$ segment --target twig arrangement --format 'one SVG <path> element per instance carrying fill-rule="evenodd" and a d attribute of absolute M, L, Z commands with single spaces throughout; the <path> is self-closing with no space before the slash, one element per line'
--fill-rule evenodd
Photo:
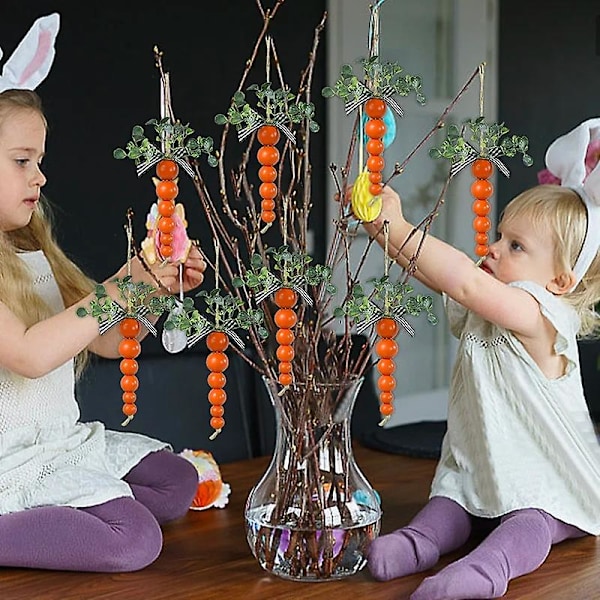
<path fill-rule="evenodd" d="M 320 131 L 312 97 L 314 67 L 327 16 L 326 12 L 315 28 L 306 63 L 294 92 L 287 81 L 269 27 L 285 0 L 277 0 L 270 10 L 255 0 L 264 21 L 228 108 L 214 118 L 224 128 L 216 150 L 212 139 L 200 137 L 185 141 L 193 130 L 176 120 L 169 102 L 160 119 L 150 121 L 163 145 L 160 151 L 146 138 L 143 127 L 134 127 L 132 141 L 114 156 L 135 159 L 139 174 L 159 161 L 177 161 L 193 178 L 200 206 L 215 244 L 214 257 L 203 251 L 215 275 L 215 290 L 200 293 L 206 307 L 199 309 L 193 299 L 173 296 L 149 304 L 153 312 L 170 311 L 164 328 L 185 332 L 188 347 L 206 336 L 212 424 L 216 436 L 224 426 L 226 351 L 234 352 L 264 378 L 279 417 L 278 446 L 270 473 L 255 488 L 253 514 L 247 514 L 249 543 L 264 567 L 292 578 L 325 578 L 346 575 L 345 552 L 351 547 L 362 567 L 366 545 L 378 531 L 379 512 L 374 493 L 360 472 L 355 477 L 349 437 L 349 414 L 353 401 L 344 392 L 355 389 L 368 370 L 373 345 L 378 356 L 380 407 L 384 424 L 393 411 L 394 369 L 397 346 L 394 340 L 399 331 L 415 333 L 407 318 L 424 315 L 435 324 L 431 298 L 414 294 L 408 280 L 414 273 L 422 244 L 443 204 L 450 180 L 465 165 L 482 158 L 498 163 L 498 156 L 522 152 L 527 163 L 527 139 L 514 136 L 504 143 L 499 139 L 509 131 L 502 125 L 486 124 L 482 114 L 469 125 L 478 137 L 479 149 L 465 141 L 462 130 L 450 127 L 447 141 L 430 152 L 434 158 L 448 158 L 451 164 L 435 205 L 411 233 L 422 241 L 395 283 L 388 272 L 402 250 L 389 243 L 387 223 L 366 244 L 356 265 L 350 264 L 350 249 L 362 220 L 371 221 L 379 216 L 382 188 L 405 171 L 408 163 L 446 123 L 449 114 L 473 81 L 484 74 L 480 64 L 434 125 L 402 162 L 396 163 L 389 178 L 383 181 L 384 153 L 397 116 L 404 114 L 395 97 L 414 94 L 418 103 L 424 103 L 420 77 L 402 74 L 400 65 L 380 62 L 378 20 L 380 0 L 371 8 L 369 55 L 362 63 L 365 76 L 357 76 L 350 65 L 344 65 L 337 83 L 321 91 L 325 97 L 340 96 L 348 113 L 357 113 L 344 167 L 330 166 L 339 200 L 334 232 L 323 264 L 315 264 L 308 252 L 309 217 L 313 204 L 311 151 L 312 135 Z M 367 294 L 361 281 L 367 257 L 378 237 L 384 238 L 383 277 L 374 280 L 372 292 Z M 218 171 L 217 195 L 208 186 L 198 159 L 203 154 Z M 249 84 L 248 77 L 265 48 L 265 82 Z M 231 169 L 228 150 L 240 144 L 244 145 L 241 162 Z M 167 262 L 171 253 L 168 234 L 156 251 Z M 336 290 L 331 282 L 333 273 L 341 270 L 345 273 L 343 289 Z M 160 51 L 155 50 L 161 81 L 168 82 Z M 368 334 L 356 352 L 352 331 Z M 253 352 L 247 352 L 238 330 L 243 329 Z M 343 320 L 343 333 L 337 334 L 332 326 L 335 319 Z M 163 186 L 176 195 L 172 176 Z M 275 236 L 279 240 L 276 248 L 266 242 Z M 165 205 L 166 219 L 175 208 Z M 269 486 L 269 493 L 261 495 L 261 486 Z M 345 202 L 353 185 L 352 203 Z M 331 466 L 342 459 L 341 471 Z M 360 513 L 360 528 L 352 511 Z"/>

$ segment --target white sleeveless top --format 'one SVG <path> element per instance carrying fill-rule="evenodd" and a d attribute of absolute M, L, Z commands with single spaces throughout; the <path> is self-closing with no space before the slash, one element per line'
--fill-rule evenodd
<path fill-rule="evenodd" d="M 79 423 L 80 411 L 74 395 L 73 361 L 69 361 L 46 375 L 35 379 L 25 378 L 0 367 L 0 515 L 46 504 L 79 507 L 96 505 L 118 497 L 133 496 L 130 488 L 121 478 L 147 454 L 169 446 L 164 443 L 139 434 L 107 431 L 101 422 Z M 63 311 L 64 305 L 50 266 L 42 251 L 19 254 L 32 271 L 35 290 L 55 312 Z"/>
<path fill-rule="evenodd" d="M 543 314 L 557 330 L 555 352 L 567 358 L 566 374 L 557 379 L 548 379 L 512 333 L 487 321 L 446 297 L 446 307 L 452 333 L 461 340 L 452 378 L 448 412 L 448 431 L 443 441 L 441 458 L 432 484 L 431 495 L 452 498 L 474 516 L 496 517 L 521 508 L 538 508 L 563 521 L 595 535 L 600 534 L 600 450 L 583 392 L 576 339 L 579 320 L 571 306 L 532 282 L 516 282 L 511 285 L 524 289 L 538 301 Z"/>

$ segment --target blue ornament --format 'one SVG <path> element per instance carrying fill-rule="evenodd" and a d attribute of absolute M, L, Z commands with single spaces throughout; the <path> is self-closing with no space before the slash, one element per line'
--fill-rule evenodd
<path fill-rule="evenodd" d="M 386 149 L 392 144 L 396 136 L 396 124 L 395 117 L 392 110 L 388 107 L 387 107 L 382 120 L 386 126 L 386 132 L 382 140 Z M 367 143 L 369 139 L 364 132 L 364 128 L 369 118 L 364 112 L 363 114 L 362 120 L 363 140 L 363 144 Z"/>
<path fill-rule="evenodd" d="M 369 493 L 364 490 L 360 489 L 354 492 L 353 497 L 354 501 L 358 504 L 365 506 L 371 506 L 371 497 Z M 378 505 L 381 505 L 381 500 L 379 495 L 377 491 L 373 490 Z"/>

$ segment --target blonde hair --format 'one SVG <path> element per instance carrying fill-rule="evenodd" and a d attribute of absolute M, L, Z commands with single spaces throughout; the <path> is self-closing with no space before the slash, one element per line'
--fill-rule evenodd
<path fill-rule="evenodd" d="M 0 300 L 24 322 L 28 327 L 52 315 L 50 308 L 34 291 L 29 271 L 22 260 L 18 256 L 18 252 L 42 250 L 51 266 L 65 306 L 70 306 L 94 290 L 94 282 L 83 273 L 65 254 L 58 245 L 53 235 L 51 214 L 48 202 L 42 197 L 27 226 L 16 230 L 4 232 L 0 231 Z M 0 93 L 0 136 L 3 123 L 15 113 L 21 111 L 28 111 L 39 115 L 46 124 L 40 99 L 35 92 L 24 90 L 8 90 Z M 76 359 L 76 374 L 80 375 L 87 360 L 87 352 L 83 351 Z"/>
<path fill-rule="evenodd" d="M 571 189 L 555 185 L 539 185 L 527 190 L 514 198 L 507 206 L 503 212 L 501 219 L 505 224 L 516 217 L 526 217 L 533 228 L 544 233 L 548 231 L 553 235 L 555 246 L 555 259 L 557 268 L 566 272 L 571 271 L 582 248 L 587 226 L 587 211 L 579 195 Z M 596 256 L 589 269 L 574 290 L 562 296 L 576 311 L 581 320 L 579 337 L 596 337 L 600 331 L 600 316 L 595 308 L 600 300 L 600 251 Z"/>

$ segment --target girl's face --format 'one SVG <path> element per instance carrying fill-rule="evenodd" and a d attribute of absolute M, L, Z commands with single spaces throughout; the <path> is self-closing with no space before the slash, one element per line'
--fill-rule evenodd
<path fill-rule="evenodd" d="M 41 187 L 46 184 L 46 179 L 40 169 L 41 161 L 45 153 L 46 128 L 41 116 L 34 111 L 22 109 L 12 112 L 0 122 L 0 231 L 7 231 L 19 229 L 28 224 L 40 198 Z"/>
<path fill-rule="evenodd" d="M 500 223 L 498 230 L 498 240 L 489 246 L 489 253 L 482 265 L 483 269 L 504 283 L 510 283 L 516 281 L 533 281 L 545 287 L 557 276 L 554 242 L 551 232 L 538 230 L 533 228 L 529 219 L 523 215 L 512 217 L 508 223 Z"/>

